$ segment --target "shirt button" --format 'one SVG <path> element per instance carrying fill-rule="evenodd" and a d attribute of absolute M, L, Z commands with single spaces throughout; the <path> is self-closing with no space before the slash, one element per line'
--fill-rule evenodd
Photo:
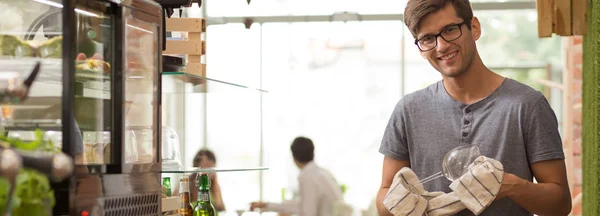
<path fill-rule="evenodd" d="M 468 125 L 470 122 L 471 121 L 465 120 L 464 123 L 466 125 Z"/>
<path fill-rule="evenodd" d="M 468 132 L 467 134 L 466 132 L 461 135 L 464 137 L 468 136 Z"/>
<path fill-rule="evenodd" d="M 466 110 L 465 108 L 465 111 L 466 113 L 470 113 L 471 111 L 471 110 L 467 108 Z"/>

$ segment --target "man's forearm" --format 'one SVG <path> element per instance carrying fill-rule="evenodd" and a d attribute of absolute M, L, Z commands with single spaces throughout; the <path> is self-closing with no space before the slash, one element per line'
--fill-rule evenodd
<path fill-rule="evenodd" d="M 571 199 L 568 191 L 564 191 L 560 185 L 553 183 L 534 183 L 523 179 L 520 183 L 515 185 L 508 197 L 522 207 L 531 212 L 538 215 L 568 215 L 571 210 Z"/>
<path fill-rule="evenodd" d="M 300 205 L 300 201 L 298 200 L 288 200 L 281 203 L 266 203 L 265 210 L 268 211 L 272 211 L 280 213 L 289 214 L 297 214 L 298 212 L 298 206 Z"/>
<path fill-rule="evenodd" d="M 376 203 L 377 208 L 379 216 L 393 216 L 387 209 L 383 204 L 383 201 L 389 189 L 390 188 L 380 188 L 380 189 L 377 196 Z"/>

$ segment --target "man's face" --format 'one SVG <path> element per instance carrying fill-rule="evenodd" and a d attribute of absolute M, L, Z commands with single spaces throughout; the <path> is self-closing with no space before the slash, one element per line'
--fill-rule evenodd
<path fill-rule="evenodd" d="M 448 42 L 441 37 L 437 37 L 437 46 L 429 51 L 421 51 L 421 55 L 429 61 L 431 65 L 445 77 L 457 77 L 464 73 L 469 67 L 476 54 L 476 49 L 475 42 L 479 37 L 481 32 L 479 23 L 477 18 L 473 18 L 470 32 L 466 24 L 461 25 L 456 28 L 456 24 L 460 24 L 464 22 L 463 18 L 458 17 L 456 11 L 452 5 L 448 4 L 442 9 L 428 15 L 420 22 L 417 35 L 417 39 L 421 39 L 427 36 L 435 35 L 444 31 L 448 32 L 455 31 L 459 31 L 463 33 L 456 39 Z"/>
<path fill-rule="evenodd" d="M 216 164 L 206 156 L 204 155 L 202 155 L 200 156 L 199 167 L 204 168 L 214 168 Z"/>

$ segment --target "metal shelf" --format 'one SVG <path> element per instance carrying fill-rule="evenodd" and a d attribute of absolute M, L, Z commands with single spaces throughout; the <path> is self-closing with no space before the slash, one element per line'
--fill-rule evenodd
<path fill-rule="evenodd" d="M 0 70 L 7 71 L 19 72 L 23 78 L 27 77 L 37 62 L 41 62 L 40 72 L 36 80 L 40 82 L 53 83 L 61 84 L 62 80 L 63 70 L 62 59 L 50 58 L 38 58 L 30 57 L 20 58 L 0 56 Z M 96 71 L 84 70 L 77 70 L 75 78 L 77 82 L 100 81 L 110 81 L 110 74 Z"/>
<path fill-rule="evenodd" d="M 268 170 L 268 168 L 266 167 L 255 167 L 235 168 L 222 168 L 224 167 L 218 168 L 197 168 L 193 167 L 195 168 L 185 168 L 181 170 L 162 170 L 161 173 L 171 173 L 175 174 L 190 173 L 202 173 L 223 172 L 230 172 L 249 171 L 257 171 Z"/>
<path fill-rule="evenodd" d="M 180 80 L 184 82 L 191 83 L 196 86 L 200 86 L 204 88 L 199 92 L 175 92 L 165 91 L 164 88 L 162 93 L 209 93 L 234 92 L 238 91 L 247 92 L 264 93 L 268 93 L 268 91 L 263 89 L 235 83 L 203 76 L 200 76 L 183 72 L 162 72 L 162 76 L 170 76 L 175 77 Z"/>

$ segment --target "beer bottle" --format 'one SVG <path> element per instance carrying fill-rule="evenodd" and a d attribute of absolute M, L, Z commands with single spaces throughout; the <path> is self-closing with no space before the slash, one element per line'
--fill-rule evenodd
<path fill-rule="evenodd" d="M 216 216 L 216 211 L 210 200 L 210 180 L 208 174 L 204 173 L 203 174 L 199 174 L 198 179 L 198 200 L 195 208 L 193 214 L 193 216 Z"/>
<path fill-rule="evenodd" d="M 163 183 L 162 183 L 165 188 L 164 194 L 168 197 L 170 197 L 172 195 L 171 190 L 171 186 L 170 177 L 163 177 Z"/>
<path fill-rule="evenodd" d="M 179 192 L 181 206 L 178 212 L 179 216 L 192 216 L 193 214 L 193 208 L 190 202 L 190 198 L 189 177 L 185 176 L 181 178 L 179 189 L 180 187 L 180 194 Z"/>

